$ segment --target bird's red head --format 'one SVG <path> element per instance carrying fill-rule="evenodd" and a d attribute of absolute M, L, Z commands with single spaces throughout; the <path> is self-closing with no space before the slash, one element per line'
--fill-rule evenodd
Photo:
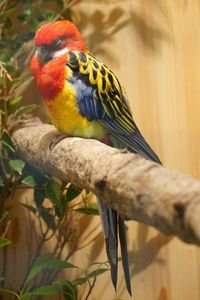
<path fill-rule="evenodd" d="M 65 54 L 70 51 L 86 51 L 86 46 L 82 37 L 75 25 L 69 21 L 65 20 L 61 21 L 51 22 L 44 25 L 37 31 L 35 36 L 36 54 L 39 58 L 40 62 L 44 64 L 55 58 L 59 57 Z"/>
<path fill-rule="evenodd" d="M 36 81 L 37 86 L 44 99 L 52 99 L 63 89 L 65 80 L 66 72 L 67 53 L 71 51 L 80 51 L 84 52 L 86 48 L 84 41 L 75 25 L 67 20 L 61 21 L 51 22 L 44 25 L 36 32 L 35 40 L 36 50 L 35 54 L 32 59 L 31 64 L 31 71 Z"/>

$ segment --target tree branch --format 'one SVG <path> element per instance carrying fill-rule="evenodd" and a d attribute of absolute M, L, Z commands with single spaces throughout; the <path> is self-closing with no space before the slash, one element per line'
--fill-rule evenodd
<path fill-rule="evenodd" d="M 118 211 L 118 213 L 128 219 L 135 220 L 155 227 L 166 234 L 172 234 L 176 235 L 184 241 L 200 245 L 200 182 L 188 176 L 167 169 L 153 162 L 125 150 L 114 149 L 97 141 L 78 138 L 65 138 L 53 147 L 52 142 L 59 134 L 52 125 L 41 125 L 19 129 L 13 134 L 19 156 L 42 171 L 91 191 L 106 202 L 110 206 Z"/>

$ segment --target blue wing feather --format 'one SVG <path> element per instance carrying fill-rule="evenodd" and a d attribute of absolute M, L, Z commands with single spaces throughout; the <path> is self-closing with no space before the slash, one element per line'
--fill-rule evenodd
<path fill-rule="evenodd" d="M 86 84 L 79 76 L 75 75 L 69 80 L 71 84 L 72 84 L 76 91 L 77 95 L 77 104 L 79 108 L 81 114 L 85 117 L 90 121 L 94 119 L 100 119 L 102 118 L 104 113 L 103 109 L 95 99 L 96 98 L 95 94 L 96 95 L 94 87 Z"/>

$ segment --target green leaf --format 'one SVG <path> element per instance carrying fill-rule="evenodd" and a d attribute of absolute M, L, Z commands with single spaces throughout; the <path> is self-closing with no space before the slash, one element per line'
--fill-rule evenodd
<path fill-rule="evenodd" d="M 16 71 L 17 70 L 17 66 L 9 62 L 6 62 L 6 68 L 9 74 L 10 75 Z M 12 79 L 13 80 L 9 80 L 8 85 L 8 87 L 14 84 L 13 83 L 14 80 Z"/>
<path fill-rule="evenodd" d="M 0 237 L 0 248 L 4 247 L 11 244 L 11 241 L 3 237 Z"/>
<path fill-rule="evenodd" d="M 18 96 L 18 97 L 13 98 L 8 101 L 8 112 L 11 113 L 15 111 L 17 107 L 20 103 L 22 99 L 22 96 Z"/>
<path fill-rule="evenodd" d="M 65 195 L 62 195 L 61 198 L 61 209 L 59 209 L 59 214 L 57 215 L 63 217 L 64 213 L 65 214 L 68 207 L 68 201 L 67 203 Z"/>
<path fill-rule="evenodd" d="M 48 286 L 44 286 L 37 288 L 36 288 L 30 292 L 26 293 L 29 295 L 39 295 L 37 296 L 42 295 L 40 296 L 45 295 L 55 295 L 60 294 L 62 290 L 60 288 L 50 285 L 46 285 Z"/>
<path fill-rule="evenodd" d="M 61 189 L 59 184 L 55 181 L 51 179 L 50 179 L 47 184 L 45 188 L 45 191 L 46 197 L 50 199 L 54 204 L 59 205 L 61 204 L 60 197 L 61 199 Z"/>
<path fill-rule="evenodd" d="M 75 211 L 76 211 L 83 214 L 90 215 L 99 215 L 99 210 L 98 212 L 97 204 L 95 203 L 88 203 L 87 206 L 75 209 Z"/>
<path fill-rule="evenodd" d="M 108 271 L 110 269 L 106 268 L 99 268 L 91 272 L 86 276 L 89 278 L 96 277 Z"/>
<path fill-rule="evenodd" d="M 85 284 L 88 280 L 88 278 L 86 277 L 81 277 L 79 278 L 78 278 L 72 281 L 74 282 L 71 282 L 75 285 L 81 285 Z"/>
<path fill-rule="evenodd" d="M 56 231 L 56 225 L 54 215 L 53 216 L 49 208 L 42 207 L 40 210 L 40 215 L 49 228 L 54 231 L 55 229 Z"/>
<path fill-rule="evenodd" d="M 72 184 L 71 184 L 67 190 L 66 196 L 66 200 L 69 202 L 76 198 L 82 191 L 82 190 Z"/>
<path fill-rule="evenodd" d="M 48 178 L 46 176 L 39 171 L 34 168 L 34 167 L 27 164 L 26 165 L 26 169 L 24 170 L 25 172 L 24 171 L 25 176 L 31 175 L 34 179 L 35 181 L 37 186 L 39 187 L 45 184 L 46 182 L 47 184 Z"/>
<path fill-rule="evenodd" d="M 36 182 L 33 176 L 30 175 L 26 177 L 22 180 L 22 184 L 23 183 L 31 187 L 35 187 L 36 186 Z"/>
<path fill-rule="evenodd" d="M 2 136 L 2 140 L 1 138 L 0 143 L 7 147 L 11 152 L 14 152 L 15 151 L 13 142 L 11 137 L 9 133 L 5 131 L 4 131 Z"/>
<path fill-rule="evenodd" d="M 9 165 L 12 169 L 16 171 L 21 175 L 22 175 L 22 172 L 25 166 L 25 162 L 24 161 L 19 159 L 14 159 L 16 160 L 9 160 Z"/>
<path fill-rule="evenodd" d="M 57 259 L 51 259 L 53 260 L 49 261 L 47 268 L 52 269 L 58 269 L 73 268 L 77 268 L 76 266 L 68 262 L 59 260 Z"/>
<path fill-rule="evenodd" d="M 42 205 L 44 201 L 45 197 L 45 192 L 44 190 L 35 188 L 34 191 L 34 199 L 37 207 L 40 208 Z"/>
<path fill-rule="evenodd" d="M 4 145 L 7 149 L 14 153 L 15 152 L 14 148 L 11 148 L 13 147 L 9 145 L 6 141 L 2 140 L 0 140 L 0 144 Z"/>
<path fill-rule="evenodd" d="M 31 104 L 29 105 L 20 107 L 15 113 L 15 117 L 17 118 L 21 116 L 26 113 L 28 113 L 37 108 L 39 106 L 35 104 Z"/>
<path fill-rule="evenodd" d="M 44 269 L 46 268 L 51 269 L 77 268 L 76 266 L 70 263 L 63 261 L 57 259 L 53 257 L 54 256 L 50 253 L 46 253 L 38 257 L 29 274 L 27 278 L 26 283 L 27 283 L 40 272 Z"/>
<path fill-rule="evenodd" d="M 76 285 L 75 285 L 71 282 L 67 280 L 66 279 L 62 287 L 63 291 L 63 295 L 65 300 L 75 300 L 79 299 L 77 297 L 77 289 Z"/>
<path fill-rule="evenodd" d="M 47 198 L 51 200 L 51 201 L 55 206 L 55 212 L 58 217 L 61 217 L 63 212 L 63 209 L 62 196 L 60 184 L 54 180 L 50 179 L 47 183 L 46 187 L 45 188 L 45 193 Z"/>
<path fill-rule="evenodd" d="M 7 142 L 10 146 L 14 148 L 13 140 L 12 139 L 10 134 L 6 131 L 4 131 L 2 138 L 3 140 Z"/>
<path fill-rule="evenodd" d="M 108 268 L 99 268 L 93 271 L 88 274 L 87 275 L 86 277 L 82 277 L 75 279 L 72 283 L 75 285 L 81 285 L 85 284 L 88 280 L 90 278 L 96 277 L 100 275 L 109 270 Z"/>

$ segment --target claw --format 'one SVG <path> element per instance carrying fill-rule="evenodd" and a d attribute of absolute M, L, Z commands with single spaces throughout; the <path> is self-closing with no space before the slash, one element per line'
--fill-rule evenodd
<path fill-rule="evenodd" d="M 50 151 L 52 151 L 58 143 L 67 137 L 69 137 L 69 135 L 65 133 L 64 134 L 60 134 L 53 138 L 54 139 L 50 142 L 49 147 Z"/>

